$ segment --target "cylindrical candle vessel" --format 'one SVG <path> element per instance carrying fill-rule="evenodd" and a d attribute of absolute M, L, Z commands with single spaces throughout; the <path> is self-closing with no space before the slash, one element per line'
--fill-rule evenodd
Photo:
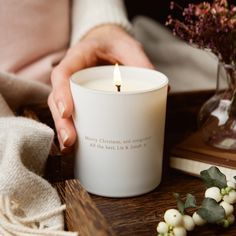
<path fill-rule="evenodd" d="M 76 151 L 76 162 L 75 175 L 88 192 L 99 195 L 109 197 L 130 197 L 146 193 L 157 187 L 161 181 L 162 169 L 163 150 L 166 104 L 168 80 L 165 75 L 154 70 L 132 67 L 120 66 L 121 76 L 123 81 L 121 87 L 121 92 L 117 92 L 112 80 L 113 74 L 114 66 L 102 66 L 82 70 L 74 74 L 71 78 L 70 82 L 74 105 L 74 110 L 73 119 L 78 135 Z"/>

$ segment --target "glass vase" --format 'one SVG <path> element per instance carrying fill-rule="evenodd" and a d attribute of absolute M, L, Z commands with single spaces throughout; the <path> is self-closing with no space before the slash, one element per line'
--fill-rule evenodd
<path fill-rule="evenodd" d="M 208 144 L 217 148 L 236 151 L 236 69 L 234 65 L 230 65 L 219 62 L 218 65 L 216 93 L 209 100 L 204 103 L 200 110 L 198 117 L 198 124 L 202 134 L 204 141 L 208 143 Z"/>

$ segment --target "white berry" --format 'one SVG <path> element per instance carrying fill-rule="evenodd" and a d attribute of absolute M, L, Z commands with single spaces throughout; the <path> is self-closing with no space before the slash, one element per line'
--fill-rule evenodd
<path fill-rule="evenodd" d="M 233 188 L 231 189 L 236 189 L 236 183 L 231 181 L 228 181 L 227 184 L 227 186 Z"/>
<path fill-rule="evenodd" d="M 212 188 L 208 188 L 205 192 L 205 198 L 211 198 L 215 200 L 217 201 L 215 202 L 217 202 L 221 201 L 222 197 L 221 192 L 220 194 L 220 189 L 217 187 L 210 187 Z"/>
<path fill-rule="evenodd" d="M 192 217 L 188 215 L 184 215 L 183 218 L 183 224 L 184 228 L 188 231 L 192 231 L 194 229 L 195 225 L 194 221 Z"/>
<path fill-rule="evenodd" d="M 234 223 L 235 219 L 235 216 L 233 214 L 229 216 L 228 215 L 227 219 L 230 225 Z"/>
<path fill-rule="evenodd" d="M 173 231 L 175 236 L 186 236 L 187 234 L 187 232 L 185 228 L 183 227 L 179 227 L 181 226 L 177 227 L 174 227 Z"/>
<path fill-rule="evenodd" d="M 231 190 L 228 194 L 223 197 L 223 200 L 228 203 L 231 204 L 232 204 L 236 203 L 236 191 L 235 190 Z"/>
<path fill-rule="evenodd" d="M 192 217 L 195 224 L 196 225 L 201 226 L 207 223 L 206 222 L 197 212 L 194 212 L 194 213 Z"/>
<path fill-rule="evenodd" d="M 161 234 L 169 232 L 168 231 L 168 224 L 164 222 L 159 222 L 158 226 L 157 227 L 157 232 Z"/>
<path fill-rule="evenodd" d="M 232 214 L 234 210 L 234 209 L 233 205 L 230 204 L 224 201 L 223 200 L 220 204 L 220 206 L 222 206 L 223 207 L 225 211 L 225 215 L 228 216 Z"/>
<path fill-rule="evenodd" d="M 166 211 L 164 215 L 164 219 L 167 224 L 174 226 L 178 226 L 182 224 L 182 216 L 180 212 L 178 210 L 174 209 L 170 209 Z"/>

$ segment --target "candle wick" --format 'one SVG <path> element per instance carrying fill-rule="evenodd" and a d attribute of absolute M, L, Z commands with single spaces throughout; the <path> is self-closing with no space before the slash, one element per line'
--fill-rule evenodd
<path fill-rule="evenodd" d="M 117 92 L 120 92 L 121 90 L 121 85 L 116 85 L 117 89 Z"/>

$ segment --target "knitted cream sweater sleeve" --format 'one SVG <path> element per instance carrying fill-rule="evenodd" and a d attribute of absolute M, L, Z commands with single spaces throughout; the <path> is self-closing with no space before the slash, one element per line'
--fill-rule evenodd
<path fill-rule="evenodd" d="M 115 24 L 119 25 L 128 31 L 131 31 L 131 25 L 126 16 L 125 6 L 124 5 L 123 0 L 73 0 L 72 7 L 72 24 L 71 41 L 71 45 L 73 45 L 83 37 L 88 31 L 97 26 L 108 23 Z"/>

